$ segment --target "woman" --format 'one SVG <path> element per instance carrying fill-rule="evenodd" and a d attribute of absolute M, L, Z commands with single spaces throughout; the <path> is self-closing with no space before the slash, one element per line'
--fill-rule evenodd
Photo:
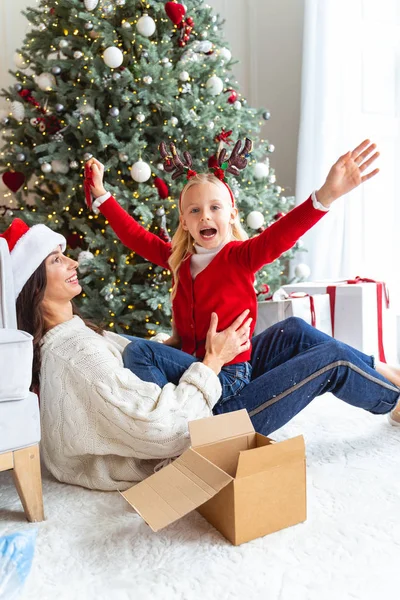
<path fill-rule="evenodd" d="M 29 228 L 16 218 L 4 235 L 9 245 L 15 284 L 18 325 L 34 336 L 33 383 L 40 383 L 42 434 L 41 450 L 46 466 L 58 480 L 100 490 L 123 490 L 152 473 L 161 460 L 179 455 L 189 445 L 187 421 L 247 407 L 257 432 L 268 434 L 288 421 L 319 394 L 330 391 L 343 400 L 377 414 L 388 413 L 395 408 L 399 395 L 400 369 L 378 363 L 374 369 L 373 359 L 319 332 L 298 319 L 291 318 L 267 330 L 253 339 L 252 363 L 253 379 L 234 399 L 220 402 L 221 387 L 217 376 L 221 366 L 247 348 L 250 322 L 243 313 L 226 331 L 217 333 L 217 316 L 213 315 L 207 339 L 207 352 L 202 364 L 176 349 L 159 344 L 136 340 L 132 342 L 110 332 L 105 333 L 75 315 L 72 300 L 82 291 L 76 273 L 77 263 L 63 254 L 65 239 L 42 224 Z M 151 370 L 152 377 L 157 371 L 158 383 L 142 381 L 125 366 L 140 357 L 135 369 Z M 165 364 L 176 369 L 169 382 L 162 378 Z"/>

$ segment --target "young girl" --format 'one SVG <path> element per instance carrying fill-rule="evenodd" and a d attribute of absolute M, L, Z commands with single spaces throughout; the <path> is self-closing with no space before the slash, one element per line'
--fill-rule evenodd
<path fill-rule="evenodd" d="M 192 162 L 189 154 L 185 153 L 183 162 L 172 143 L 169 157 L 163 144 L 160 148 L 167 170 L 176 178 L 186 170 L 189 179 L 182 191 L 179 202 L 180 222 L 171 244 L 146 230 L 129 215 L 103 187 L 103 166 L 94 158 L 89 161 L 90 175 L 87 179 L 95 200 L 93 208 L 103 214 L 121 241 L 133 251 L 153 263 L 171 270 L 173 277 L 172 301 L 176 332 L 180 339 L 183 351 L 200 359 L 204 358 L 206 336 L 212 313 L 217 313 L 219 330 L 225 329 L 236 316 L 249 309 L 252 320 L 251 335 L 254 329 L 257 313 L 257 301 L 254 286 L 254 274 L 266 264 L 271 262 L 293 246 L 300 237 L 322 218 L 334 201 L 377 173 L 378 168 L 366 175 L 361 175 L 378 156 L 377 152 L 371 155 L 376 146 L 367 140 L 343 156 L 333 165 L 323 186 L 303 203 L 293 209 L 254 238 L 248 239 L 240 224 L 233 194 L 224 180 L 224 168 L 235 175 L 246 166 L 250 140 L 246 140 L 243 151 L 238 141 L 229 159 L 225 159 L 225 151 L 222 151 L 213 173 L 197 174 L 191 170 Z M 225 365 L 219 375 L 223 391 L 222 396 L 224 400 L 238 393 L 251 379 L 250 348 Z"/>

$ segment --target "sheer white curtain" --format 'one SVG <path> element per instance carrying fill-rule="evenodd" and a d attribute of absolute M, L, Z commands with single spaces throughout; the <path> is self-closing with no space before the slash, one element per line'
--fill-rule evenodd
<path fill-rule="evenodd" d="M 397 293 L 400 270 L 400 183 L 400 131 L 399 122 L 400 98 L 400 0 L 306 0 L 302 86 L 302 98 L 296 195 L 299 202 L 304 200 L 311 191 L 322 184 L 331 165 L 342 154 L 367 137 L 376 142 L 381 153 L 378 163 L 381 171 L 378 176 L 336 203 L 329 214 L 303 240 L 308 252 L 300 255 L 296 262 L 305 262 L 311 267 L 311 279 L 351 277 L 357 275 L 382 279 L 388 282 L 392 290 Z"/>

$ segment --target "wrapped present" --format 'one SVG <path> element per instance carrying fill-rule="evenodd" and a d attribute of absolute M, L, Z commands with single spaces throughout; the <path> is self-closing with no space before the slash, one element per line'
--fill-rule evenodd
<path fill-rule="evenodd" d="M 285 319 L 292 316 L 300 317 L 313 326 L 327 334 L 332 336 L 330 308 L 330 299 L 328 294 L 309 295 L 308 293 L 287 293 L 282 290 L 278 290 L 271 299 L 264 301 L 258 302 L 258 314 L 254 334 L 260 333 L 272 325 Z"/>
<path fill-rule="evenodd" d="M 389 296 L 387 287 L 384 282 L 378 282 L 371 279 L 357 277 L 353 279 L 337 281 L 306 282 L 282 286 L 287 293 L 302 292 L 310 294 L 328 294 L 330 299 L 332 326 L 332 333 L 335 338 L 369 355 L 373 355 L 382 362 L 397 360 L 395 315 L 389 308 Z"/>

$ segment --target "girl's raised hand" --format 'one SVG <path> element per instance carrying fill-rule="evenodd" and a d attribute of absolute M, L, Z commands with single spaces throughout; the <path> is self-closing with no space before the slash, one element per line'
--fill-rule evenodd
<path fill-rule="evenodd" d="M 379 157 L 379 152 L 374 152 L 377 146 L 368 140 L 364 141 L 353 150 L 340 157 L 330 170 L 324 185 L 316 192 L 317 200 L 326 207 L 343 195 L 347 193 L 374 176 L 379 172 L 378 167 L 369 173 L 365 173 L 366 169 Z"/>
<path fill-rule="evenodd" d="M 94 197 L 96 198 L 105 194 L 106 192 L 103 182 L 104 170 L 104 165 L 97 160 L 93 157 L 85 164 L 91 168 L 91 172 L 93 185 L 91 187 L 91 191 Z"/>

